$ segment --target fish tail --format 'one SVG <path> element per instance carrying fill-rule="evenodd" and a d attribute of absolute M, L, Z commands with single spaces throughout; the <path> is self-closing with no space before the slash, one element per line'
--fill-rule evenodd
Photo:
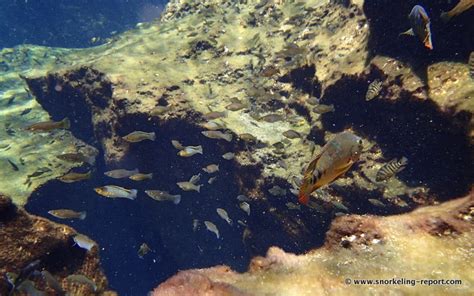
<path fill-rule="evenodd" d="M 200 189 L 202 185 L 199 185 L 195 187 L 198 189 L 196 189 L 198 193 L 200 193 Z"/>
<path fill-rule="evenodd" d="M 147 173 L 147 178 L 152 179 L 153 177 L 153 173 L 149 173 L 148 175 Z"/>
<path fill-rule="evenodd" d="M 87 212 L 85 211 L 81 212 L 80 213 L 79 218 L 80 220 L 84 220 L 86 218 L 87 214 Z"/>
<path fill-rule="evenodd" d="M 444 12 L 444 10 L 440 15 L 441 20 L 445 23 L 450 22 L 448 21 L 452 18 L 451 17 L 448 12 Z"/>
<path fill-rule="evenodd" d="M 227 142 L 231 142 L 233 137 L 232 138 L 232 134 L 229 133 L 225 135 L 225 139 Z"/>
<path fill-rule="evenodd" d="M 299 203 L 304 204 L 302 205 L 307 205 L 309 202 L 309 195 L 302 193 L 300 193 L 298 199 Z"/>
<path fill-rule="evenodd" d="M 65 129 L 69 129 L 70 127 L 70 120 L 66 117 L 60 122 L 62 123 L 62 127 Z"/>
<path fill-rule="evenodd" d="M 174 204 L 176 205 L 180 203 L 181 199 L 181 195 L 176 195 L 173 201 Z"/>
<path fill-rule="evenodd" d="M 199 146 L 198 150 L 197 148 L 197 153 L 202 154 L 203 154 L 203 151 L 202 146 Z"/>
<path fill-rule="evenodd" d="M 130 192 L 129 196 L 127 198 L 131 199 L 132 200 L 136 199 L 138 191 L 135 189 L 131 189 Z"/>
<path fill-rule="evenodd" d="M 156 133 L 155 132 L 151 132 L 153 133 L 150 133 L 150 140 L 155 141 L 156 137 Z"/>

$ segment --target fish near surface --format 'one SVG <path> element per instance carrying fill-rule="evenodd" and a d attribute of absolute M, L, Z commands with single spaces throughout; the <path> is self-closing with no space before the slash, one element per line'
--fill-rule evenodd
<path fill-rule="evenodd" d="M 330 183 L 347 172 L 354 163 L 358 160 L 363 147 L 362 146 L 362 139 L 350 132 L 343 132 L 338 134 L 323 147 L 321 151 L 309 164 L 305 171 L 302 183 L 298 194 L 300 203 L 306 205 L 308 204 L 311 193 L 321 187 Z"/>
<path fill-rule="evenodd" d="M 124 198 L 128 199 L 133 200 L 137 197 L 137 190 L 135 189 L 126 189 L 122 187 L 113 185 L 105 185 L 107 186 L 98 187 L 93 189 L 100 195 L 110 198 Z"/>
<path fill-rule="evenodd" d="M 442 12 L 440 16 L 440 18 L 444 21 L 442 22 L 447 22 L 452 18 L 460 14 L 473 7 L 474 5 L 474 0 L 460 0 L 456 6 L 454 8 L 447 12 Z"/>
<path fill-rule="evenodd" d="M 70 127 L 70 122 L 68 118 L 64 118 L 64 119 L 58 122 L 52 121 L 48 121 L 36 123 L 31 125 L 26 128 L 26 130 L 34 132 L 48 132 L 55 129 L 69 129 Z"/>
<path fill-rule="evenodd" d="M 156 135 L 155 132 L 147 132 L 139 131 L 135 131 L 123 137 L 122 138 L 122 139 L 130 143 L 135 143 L 140 142 L 145 140 L 149 140 L 153 141 L 156 139 Z"/>
<path fill-rule="evenodd" d="M 411 28 L 405 32 L 401 33 L 401 35 L 408 35 L 417 36 L 423 43 L 425 47 L 431 50 L 433 49 L 433 43 L 432 45 L 431 35 L 430 20 L 427 13 L 423 7 L 419 5 L 415 5 L 412 9 L 408 17 L 410 22 Z"/>

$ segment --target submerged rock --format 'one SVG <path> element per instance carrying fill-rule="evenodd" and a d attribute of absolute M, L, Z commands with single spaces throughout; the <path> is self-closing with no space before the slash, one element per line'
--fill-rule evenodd
<path fill-rule="evenodd" d="M 473 256 L 472 252 L 474 235 L 473 226 L 474 191 L 468 196 L 438 205 L 421 208 L 408 214 L 386 217 L 350 215 L 336 218 L 327 234 L 324 246 L 302 255 L 287 253 L 276 247 L 269 248 L 266 257 L 256 257 L 251 261 L 248 272 L 238 273 L 225 266 L 182 271 L 157 287 L 151 295 L 181 295 L 193 292 L 192 295 L 290 295 L 366 295 L 369 288 L 375 294 L 388 294 L 393 293 L 443 295 L 455 293 L 468 294 L 473 292 L 473 279 L 471 275 Z M 358 284 L 357 281 L 364 280 L 381 280 L 387 284 Z M 439 284 L 441 280 L 452 280 L 454 284 Z M 432 284 L 416 282 L 415 281 L 429 279 Z M 456 268 L 447 270 L 445 266 L 456 266 Z M 403 283 L 390 284 L 391 281 L 398 281 Z"/>
<path fill-rule="evenodd" d="M 4 276 L 6 272 L 20 273 L 21 269 L 39 258 L 39 270 L 48 270 L 56 279 L 60 283 L 63 290 L 72 295 L 105 295 L 117 295 L 113 292 L 107 290 L 108 283 L 99 263 L 98 247 L 86 252 L 74 245 L 73 238 L 77 233 L 74 229 L 68 226 L 52 222 L 44 218 L 31 215 L 24 210 L 13 205 L 9 198 L 0 194 L 0 251 L 0 295 L 7 295 L 10 287 Z M 81 274 L 94 281 L 97 287 L 97 291 L 93 291 L 88 286 L 72 284 L 62 280 L 72 274 Z M 34 282 L 37 289 L 44 291 L 51 295 L 56 295 L 54 290 L 40 277 L 30 276 L 29 280 Z"/>

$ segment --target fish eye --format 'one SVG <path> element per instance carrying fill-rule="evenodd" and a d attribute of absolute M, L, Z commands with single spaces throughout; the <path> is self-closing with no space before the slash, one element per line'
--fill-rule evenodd
<path fill-rule="evenodd" d="M 359 139 L 358 141 L 359 145 L 362 145 L 363 141 L 362 143 L 362 139 Z"/>

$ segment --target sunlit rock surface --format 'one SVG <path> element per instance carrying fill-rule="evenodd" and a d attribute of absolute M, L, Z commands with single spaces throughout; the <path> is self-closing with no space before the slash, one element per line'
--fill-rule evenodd
<path fill-rule="evenodd" d="M 40 259 L 39 271 L 47 270 L 58 280 L 63 290 L 73 295 L 117 295 L 107 288 L 108 284 L 99 262 L 98 247 L 93 247 L 89 252 L 74 245 L 73 236 L 78 233 L 69 226 L 52 222 L 46 219 L 32 215 L 12 204 L 10 198 L 0 194 L 0 275 L 0 295 L 7 295 L 11 287 L 8 283 L 5 276 L 7 272 L 19 274 L 23 268 L 35 260 Z M 89 285 L 70 282 L 65 277 L 75 274 L 84 275 L 95 282 L 98 291 L 94 291 Z M 51 295 L 60 295 L 40 277 L 31 276 L 29 280 L 33 281 L 36 288 Z M 19 292 L 14 295 L 24 295 Z"/>
<path fill-rule="evenodd" d="M 266 256 L 253 259 L 247 273 L 237 273 L 224 266 L 201 269 L 182 271 L 155 289 L 153 295 L 304 295 L 402 295 L 406 294 L 441 295 L 468 295 L 474 292 L 473 257 L 473 238 L 474 192 L 465 197 L 438 205 L 421 208 L 407 214 L 385 217 L 351 215 L 335 219 L 327 234 L 325 245 L 304 255 L 293 255 L 275 247 L 270 248 Z M 364 280 L 404 280 L 404 284 L 361 285 L 355 281 Z M 443 285 L 412 283 L 411 280 L 460 280 L 462 284 Z"/>

